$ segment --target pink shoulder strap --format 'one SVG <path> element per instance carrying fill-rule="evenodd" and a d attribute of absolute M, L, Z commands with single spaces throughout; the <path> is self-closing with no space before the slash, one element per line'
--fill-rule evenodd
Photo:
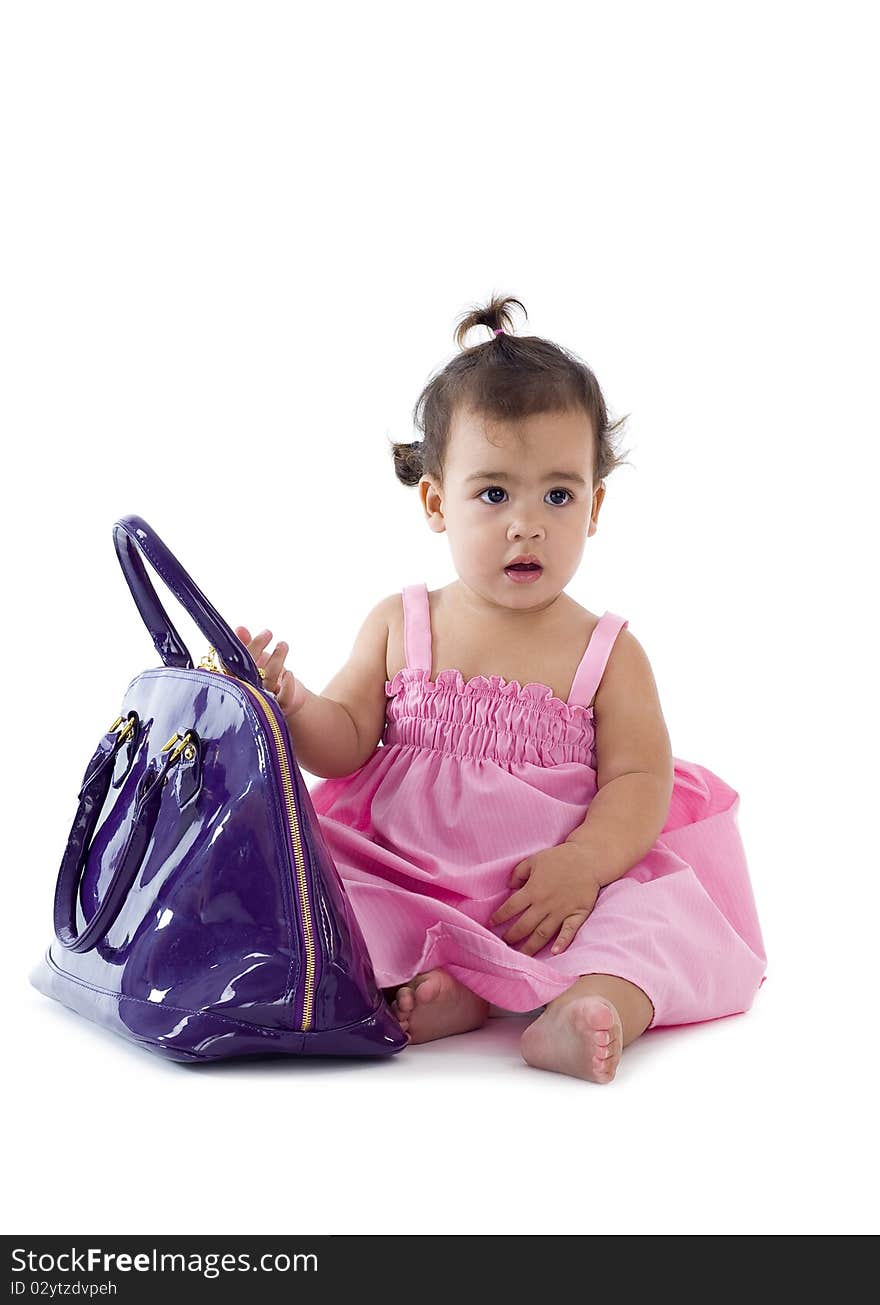
<path fill-rule="evenodd" d="M 407 667 L 424 669 L 430 675 L 432 660 L 430 613 L 427 585 L 423 583 L 405 586 L 402 590 L 404 618 L 404 653 Z"/>
<path fill-rule="evenodd" d="M 571 691 L 567 700 L 570 705 L 578 704 L 588 706 L 599 686 L 615 640 L 619 631 L 628 625 L 628 620 L 607 610 L 600 618 L 593 631 L 584 654 L 575 674 Z"/>

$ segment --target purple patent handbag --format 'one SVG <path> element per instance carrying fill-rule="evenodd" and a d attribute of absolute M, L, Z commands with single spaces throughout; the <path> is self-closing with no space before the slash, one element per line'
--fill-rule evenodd
<path fill-rule="evenodd" d="M 29 979 L 39 991 L 116 1033 L 173 1060 L 193 1062 L 264 1055 L 383 1055 L 400 1051 L 408 1042 L 376 982 L 366 945 L 321 832 L 283 714 L 245 647 L 146 521 L 132 514 L 113 524 L 114 544 L 125 578 L 163 664 L 137 674 L 125 691 L 116 720 L 100 739 L 84 774 L 77 811 L 58 874 L 54 905 L 54 939 Z M 213 646 L 196 668 L 151 584 L 142 558 L 146 558 Z"/>

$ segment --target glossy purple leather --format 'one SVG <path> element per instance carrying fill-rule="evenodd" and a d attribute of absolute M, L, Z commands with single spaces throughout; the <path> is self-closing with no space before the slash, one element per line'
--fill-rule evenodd
<path fill-rule="evenodd" d="M 383 1055 L 401 1050 L 408 1042 L 376 984 L 366 945 L 324 841 L 282 712 L 263 684 L 252 657 L 150 527 L 139 516 L 126 516 L 113 526 L 114 545 L 129 587 L 164 664 L 138 674 L 105 714 L 123 721 L 100 738 L 84 773 L 77 809 L 56 884 L 54 911 L 55 937 L 30 978 L 34 986 L 73 1010 L 160 1055 L 187 1062 L 262 1055 Z M 196 667 L 156 595 L 141 558 L 146 557 L 215 648 L 226 673 Z M 187 746 L 162 749 L 176 732 Z"/>

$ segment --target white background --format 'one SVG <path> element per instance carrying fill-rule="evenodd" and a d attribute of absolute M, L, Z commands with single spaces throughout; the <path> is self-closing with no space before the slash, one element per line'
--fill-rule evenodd
<path fill-rule="evenodd" d="M 874 1230 L 877 878 L 876 796 L 877 208 L 872 187 L 876 81 L 866 4 L 413 4 L 29 3 L 4 5 L 0 46 L 4 514 L 5 845 L 3 962 L 7 1232 L 860 1233 Z M 412 406 L 427 378 L 453 356 L 457 318 L 496 291 L 521 298 L 530 316 L 515 327 L 566 344 L 595 370 L 613 415 L 631 414 L 623 442 L 632 462 L 610 476 L 599 528 L 568 591 L 589 610 L 623 613 L 653 664 L 676 756 L 706 764 L 734 786 L 769 958 L 767 979 L 748 1015 L 648 1034 L 625 1051 L 616 1079 L 606 1088 L 527 1067 L 517 1047 L 525 1016 L 376 1062 L 288 1062 L 197 1070 L 158 1060 L 45 999 L 26 980 L 50 938 L 53 889 L 84 766 L 134 674 L 158 663 L 112 552 L 112 522 L 136 512 L 156 529 L 226 618 L 288 640 L 292 669 L 318 692 L 344 661 L 367 609 L 405 584 L 454 579 L 446 539 L 427 530 L 416 495 L 394 479 L 387 439 L 413 439 Z M 168 597 L 196 661 L 208 643 Z"/>

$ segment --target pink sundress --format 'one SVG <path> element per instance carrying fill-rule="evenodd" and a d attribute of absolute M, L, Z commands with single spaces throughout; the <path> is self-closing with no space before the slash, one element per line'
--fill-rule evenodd
<path fill-rule="evenodd" d="M 513 867 L 530 853 L 559 844 L 584 820 L 597 787 L 592 700 L 616 638 L 628 621 L 606 610 L 593 631 L 565 702 L 548 685 L 477 676 L 466 681 L 459 670 L 444 669 L 433 679 L 428 587 L 420 583 L 403 588 L 406 666 L 385 684 L 388 712 L 382 741 L 362 767 L 346 777 L 320 780 L 309 790 L 313 806 L 366 941 L 380 987 L 392 987 L 434 967 L 442 967 L 501 1011 L 533 1011 L 565 991 L 581 974 L 608 973 L 635 982 L 655 1007 L 650 1027 L 702 1021 L 748 1010 L 765 976 L 765 952 L 736 814 L 740 795 L 713 772 L 695 763 L 674 759 L 675 779 L 668 820 L 649 852 L 623 876 L 600 891 L 593 911 L 565 951 L 552 955 L 549 943 L 533 956 L 524 955 L 501 938 L 513 921 L 490 927 L 488 917 L 514 891 L 508 880 Z"/>

